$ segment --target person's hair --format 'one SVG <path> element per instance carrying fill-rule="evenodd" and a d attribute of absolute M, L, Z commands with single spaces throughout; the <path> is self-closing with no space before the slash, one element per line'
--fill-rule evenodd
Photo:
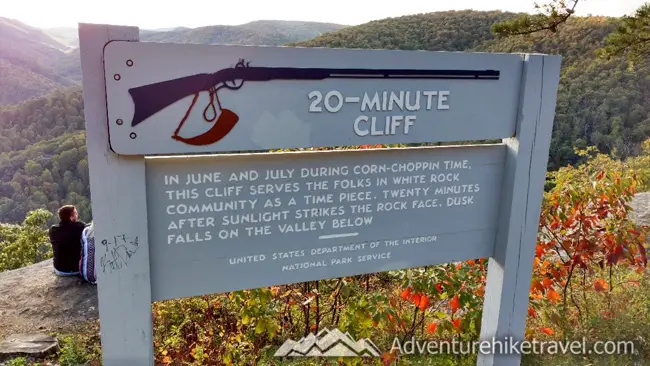
<path fill-rule="evenodd" d="M 58 215 L 61 221 L 69 221 L 74 213 L 75 207 L 74 205 L 66 205 L 61 207 L 58 211 Z"/>

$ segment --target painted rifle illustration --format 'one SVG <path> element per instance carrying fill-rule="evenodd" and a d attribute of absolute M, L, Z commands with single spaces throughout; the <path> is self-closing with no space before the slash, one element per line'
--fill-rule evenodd
<path fill-rule="evenodd" d="M 136 126 L 161 110 L 186 97 L 193 95 L 193 99 L 185 115 L 174 132 L 173 139 L 196 146 L 213 144 L 227 135 L 240 119 L 233 111 L 222 107 L 218 94 L 221 89 L 239 90 L 246 82 L 260 82 L 276 80 L 313 80 L 336 79 L 478 79 L 498 80 L 501 73 L 497 70 L 440 70 L 388 69 L 342 69 L 320 68 L 262 67 L 252 67 L 241 58 L 235 67 L 223 69 L 211 74 L 203 73 L 175 79 L 141 86 L 129 89 L 135 108 L 131 125 Z M 206 122 L 215 124 L 207 131 L 194 137 L 186 138 L 179 135 L 181 129 L 190 114 L 200 94 L 205 91 L 209 93 L 210 101 L 203 112 L 203 117 Z M 208 118 L 210 108 L 213 116 Z"/>

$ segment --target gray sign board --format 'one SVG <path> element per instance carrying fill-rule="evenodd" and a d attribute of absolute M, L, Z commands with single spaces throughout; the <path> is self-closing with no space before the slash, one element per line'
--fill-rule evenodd
<path fill-rule="evenodd" d="M 522 68 L 521 56 L 512 54 L 465 53 L 343 49 L 200 45 L 130 42 L 115 42 L 106 45 L 104 52 L 110 147 L 118 154 L 137 155 L 247 151 L 289 148 L 496 139 L 514 136 Z"/>
<path fill-rule="evenodd" d="M 497 212 L 499 206 L 505 151 L 501 144 L 463 147 L 441 147 L 300 153 L 287 153 L 147 159 L 147 200 L 153 299 L 158 300 L 377 272 L 489 256 L 494 246 Z"/>
<path fill-rule="evenodd" d="M 154 365 L 151 301 L 407 268 L 475 258 L 489 258 L 480 339 L 524 338 L 531 276 L 560 71 L 559 56 L 474 53 L 139 43 L 137 27 L 80 24 L 79 32 L 92 208 L 95 231 L 102 355 L 104 365 Z M 328 151 L 240 154 L 258 150 L 402 143 L 465 141 L 500 138 L 500 144 L 346 151 Z M 516 354 L 478 354 L 477 365 L 518 366 L 521 357 Z"/>

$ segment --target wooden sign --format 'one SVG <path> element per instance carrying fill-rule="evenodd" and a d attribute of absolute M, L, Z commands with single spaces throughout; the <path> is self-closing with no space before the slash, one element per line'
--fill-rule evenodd
<path fill-rule="evenodd" d="M 79 30 L 93 218 L 96 224 L 96 261 L 103 360 L 105 365 L 153 365 L 152 301 L 400 269 L 478 258 L 490 258 L 480 339 L 523 339 L 537 232 L 561 64 L 558 56 L 474 53 L 140 43 L 136 27 L 80 24 Z M 481 139 L 502 139 L 502 143 L 370 150 L 267 152 L 280 149 L 381 144 L 468 141 Z M 519 365 L 520 355 L 479 354 L 479 365 Z"/>

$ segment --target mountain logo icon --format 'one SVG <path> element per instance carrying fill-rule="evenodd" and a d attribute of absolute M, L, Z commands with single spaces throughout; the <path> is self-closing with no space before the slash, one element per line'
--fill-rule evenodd
<path fill-rule="evenodd" d="M 344 333 L 337 329 L 330 330 L 326 328 L 315 334 L 311 333 L 297 341 L 289 339 L 283 343 L 281 347 L 274 354 L 275 357 L 379 357 L 381 353 L 379 349 L 373 342 L 368 339 L 363 339 L 356 341 L 351 337 L 349 333 Z"/>

